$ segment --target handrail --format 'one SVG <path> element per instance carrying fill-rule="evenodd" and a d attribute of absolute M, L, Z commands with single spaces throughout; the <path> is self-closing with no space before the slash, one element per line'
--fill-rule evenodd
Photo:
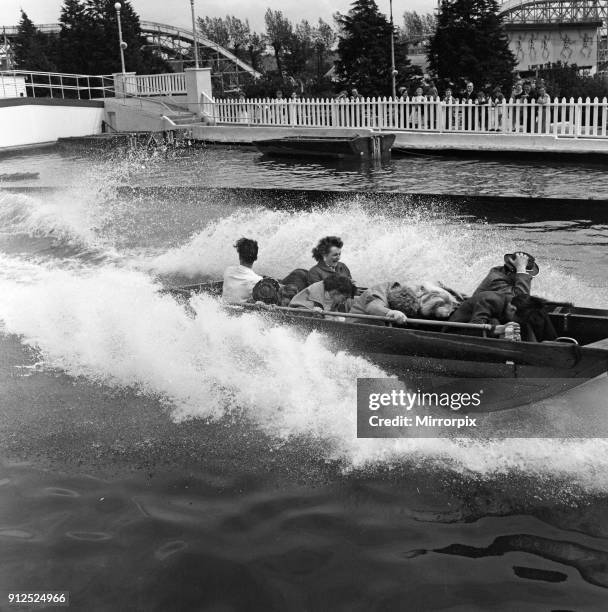
<path fill-rule="evenodd" d="M 321 316 L 326 316 L 342 318 L 351 318 L 375 321 L 396 324 L 396 321 L 387 317 L 371 315 L 348 313 L 344 313 L 332 311 L 315 311 L 302 308 L 298 308 L 277 306 L 269 306 L 268 309 L 272 311 L 276 310 L 286 312 L 290 312 L 300 314 L 318 314 Z M 439 320 L 431 320 L 406 317 L 405 325 L 409 324 L 470 329 L 486 331 L 492 331 L 494 326 L 487 324 L 478 324 L 459 322 L 454 322 Z M 263 308 L 259 305 L 246 303 L 237 305 L 230 304 L 231 307 L 241 307 L 258 309 Z"/>

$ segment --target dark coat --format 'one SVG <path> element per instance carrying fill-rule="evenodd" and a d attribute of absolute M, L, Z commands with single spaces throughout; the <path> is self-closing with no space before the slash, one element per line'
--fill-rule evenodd
<path fill-rule="evenodd" d="M 515 295 L 529 295 L 530 293 L 532 276 L 527 273 L 517 273 L 504 266 L 493 267 L 474 292 L 473 297 L 482 292 L 490 291 L 495 292 L 513 297 Z"/>
<path fill-rule="evenodd" d="M 508 322 L 505 316 L 505 309 L 507 305 L 511 300 L 511 296 L 491 291 L 483 291 L 464 301 L 450 317 L 449 322 L 455 322 L 496 325 Z M 456 333 L 475 333 L 475 331 L 464 330 L 460 330 L 452 328 L 444 328 L 448 331 L 453 331 Z"/>
<path fill-rule="evenodd" d="M 334 274 L 352 279 L 350 271 L 346 265 L 341 262 L 338 262 L 334 270 L 321 261 L 308 271 L 308 281 L 310 285 L 325 279 L 327 277 Z"/>

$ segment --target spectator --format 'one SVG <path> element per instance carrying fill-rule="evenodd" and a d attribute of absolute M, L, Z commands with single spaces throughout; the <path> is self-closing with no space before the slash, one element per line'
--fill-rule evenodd
<path fill-rule="evenodd" d="M 467 130 L 474 126 L 474 121 L 473 116 L 474 110 L 471 106 L 476 103 L 477 98 L 477 94 L 474 90 L 474 85 L 472 81 L 468 81 L 464 92 L 462 96 L 462 101 L 465 102 L 466 106 L 463 110 L 464 114 L 464 129 Z"/>
<path fill-rule="evenodd" d="M 531 105 L 532 101 L 534 101 L 534 97 L 532 90 L 531 83 L 527 80 L 523 85 L 521 94 L 516 98 L 517 102 L 525 106 L 520 110 L 520 124 L 526 132 L 531 132 L 532 125 L 536 124 L 536 108 Z"/>
<path fill-rule="evenodd" d="M 423 128 L 423 106 L 422 104 L 425 100 L 422 87 L 418 86 L 415 90 L 414 95 L 411 99 L 412 107 L 409 117 L 410 126 L 415 129 Z"/>
<path fill-rule="evenodd" d="M 536 99 L 538 116 L 537 121 L 538 133 L 545 133 L 550 123 L 550 109 L 549 105 L 551 101 L 550 97 L 547 93 L 544 85 L 539 85 Z"/>
<path fill-rule="evenodd" d="M 489 128 L 488 121 L 489 117 L 488 112 L 488 103 L 484 91 L 479 91 L 475 103 L 479 108 L 477 112 L 475 129 L 486 130 Z"/>
<path fill-rule="evenodd" d="M 443 99 L 444 107 L 444 126 L 448 129 L 459 129 L 458 113 L 458 109 L 455 105 L 458 101 L 453 96 L 451 88 L 447 88 L 444 93 Z"/>
<path fill-rule="evenodd" d="M 492 94 L 492 103 L 493 107 L 492 124 L 490 127 L 490 131 L 502 131 L 503 117 L 505 98 L 500 87 L 496 87 Z"/>
<path fill-rule="evenodd" d="M 433 81 L 429 81 L 429 83 L 427 89 L 426 94 L 429 99 L 434 100 L 439 97 L 438 91 Z"/>

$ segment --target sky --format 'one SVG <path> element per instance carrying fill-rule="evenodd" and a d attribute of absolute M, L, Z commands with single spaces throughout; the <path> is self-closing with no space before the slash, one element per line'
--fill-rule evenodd
<path fill-rule="evenodd" d="M 335 12 L 347 12 L 353 0 L 195 0 L 196 16 L 224 17 L 228 14 L 244 19 L 248 19 L 252 28 L 257 31 L 264 31 L 264 13 L 267 7 L 280 11 L 294 23 L 304 19 L 314 22 L 320 17 L 333 25 L 332 16 Z M 20 17 L 20 9 L 23 9 L 34 23 L 54 23 L 58 21 L 62 0 L 0 0 L 0 26 L 16 25 Z M 188 26 L 191 22 L 189 0 L 132 0 L 132 5 L 142 20 L 158 22 L 176 26 Z M 400 15 L 406 10 L 415 10 L 419 12 L 431 12 L 437 5 L 436 0 L 393 0 L 393 11 L 395 23 L 400 26 L 401 20 Z M 389 0 L 376 0 L 380 10 L 388 14 L 389 10 Z"/>

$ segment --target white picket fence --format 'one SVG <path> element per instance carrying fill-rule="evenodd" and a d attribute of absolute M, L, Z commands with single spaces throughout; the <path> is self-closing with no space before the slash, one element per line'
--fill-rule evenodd
<path fill-rule="evenodd" d="M 607 137 L 608 99 L 554 99 L 545 104 L 512 100 L 479 104 L 457 101 L 444 102 L 437 99 L 418 100 L 414 99 L 369 98 L 365 99 L 302 99 L 292 100 L 256 99 L 240 100 L 215 98 L 214 117 L 219 124 L 274 126 L 353 128 L 370 128 L 380 130 L 396 130 L 438 132 L 496 132 L 547 135 Z"/>

